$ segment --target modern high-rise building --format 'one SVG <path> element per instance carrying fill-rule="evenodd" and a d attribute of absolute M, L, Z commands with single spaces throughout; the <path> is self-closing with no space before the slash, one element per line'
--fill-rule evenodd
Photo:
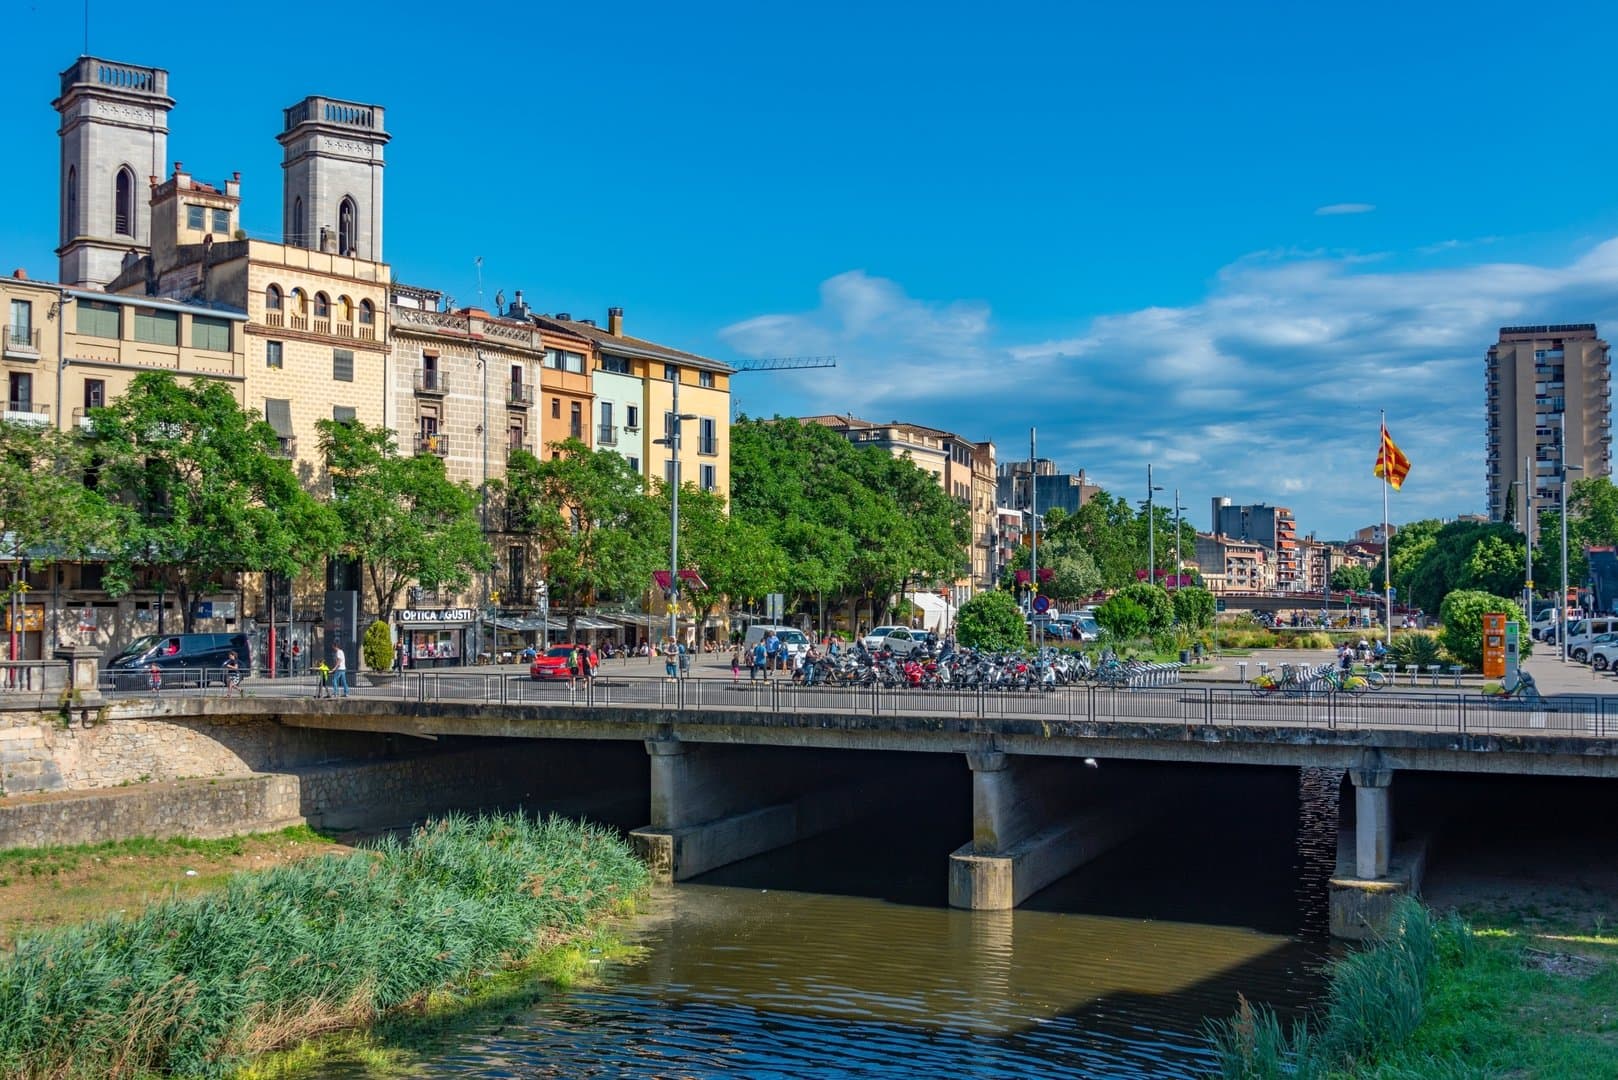
<path fill-rule="evenodd" d="M 1592 323 L 1501 327 L 1499 341 L 1487 351 L 1485 376 L 1487 425 L 1486 470 L 1490 521 L 1503 521 L 1510 507 L 1519 517 L 1525 465 L 1531 471 L 1532 521 L 1540 510 L 1558 505 L 1561 463 L 1580 469 L 1573 477 L 1607 477 L 1611 471 L 1611 429 L 1609 348 Z"/>
<path fill-rule="evenodd" d="M 1307 588 L 1299 561 L 1296 522 L 1289 508 L 1257 504 L 1233 505 L 1228 497 L 1214 497 L 1212 501 L 1212 535 L 1256 543 L 1273 552 L 1275 560 L 1275 587 L 1284 590 Z"/>

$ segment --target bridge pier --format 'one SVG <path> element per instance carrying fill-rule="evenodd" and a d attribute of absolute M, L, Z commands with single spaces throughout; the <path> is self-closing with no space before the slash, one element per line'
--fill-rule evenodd
<path fill-rule="evenodd" d="M 650 759 L 650 825 L 630 833 L 631 844 L 659 883 L 668 885 L 852 822 L 889 801 L 895 786 L 883 784 L 881 772 L 841 756 L 830 762 L 824 755 L 764 747 L 688 744 L 675 739 L 649 739 L 645 743 Z"/>
<path fill-rule="evenodd" d="M 1393 771 L 1376 759 L 1346 771 L 1354 792 L 1353 831 L 1340 827 L 1337 872 L 1328 884 L 1330 931 L 1334 937 L 1358 941 L 1377 935 L 1387 924 L 1397 901 L 1403 896 L 1419 894 L 1428 851 L 1428 837 L 1418 836 L 1396 845 L 1392 792 Z"/>
<path fill-rule="evenodd" d="M 973 840 L 949 856 L 949 902 L 952 907 L 980 910 L 1013 909 L 1036 892 L 1113 847 L 1142 827 L 1151 818 L 1142 800 L 1082 809 L 1099 792 L 1101 777 L 1068 761 L 987 752 L 967 754 L 973 785 Z"/>

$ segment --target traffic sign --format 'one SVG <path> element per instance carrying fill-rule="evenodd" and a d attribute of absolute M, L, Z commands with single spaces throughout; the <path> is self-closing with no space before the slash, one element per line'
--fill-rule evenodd
<path fill-rule="evenodd" d="M 1033 604 L 1034 610 L 1039 613 L 1044 613 L 1048 611 L 1050 606 L 1050 601 L 1048 597 L 1043 595 L 1039 595 L 1034 599 Z"/>

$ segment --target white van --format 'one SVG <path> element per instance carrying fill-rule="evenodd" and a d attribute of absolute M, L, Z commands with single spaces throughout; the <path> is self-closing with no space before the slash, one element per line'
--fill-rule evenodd
<path fill-rule="evenodd" d="M 744 662 L 751 656 L 754 646 L 763 641 L 770 632 L 774 631 L 783 648 L 794 660 L 798 659 L 809 650 L 811 643 L 808 637 L 798 628 L 783 625 L 755 624 L 747 630 L 743 640 L 743 658 Z"/>

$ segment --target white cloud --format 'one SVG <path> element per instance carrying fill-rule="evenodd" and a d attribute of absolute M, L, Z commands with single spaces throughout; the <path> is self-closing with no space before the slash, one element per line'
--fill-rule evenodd
<path fill-rule="evenodd" d="M 1362 214 L 1371 212 L 1376 209 L 1374 204 L 1359 202 L 1349 202 L 1331 204 L 1319 207 L 1313 212 L 1318 216 L 1329 216 Z"/>
<path fill-rule="evenodd" d="M 1618 317 L 1618 240 L 1613 238 L 1562 266 L 1498 263 L 1400 272 L 1355 257 L 1312 254 L 1239 259 L 1220 273 L 1198 303 L 1101 315 L 1050 341 L 999 341 L 986 304 L 916 300 L 894 282 L 854 270 L 826 281 L 813 311 L 756 317 L 722 330 L 725 341 L 746 356 L 832 352 L 840 357 L 836 371 L 748 377 L 774 381 L 744 390 L 751 412 L 848 412 L 879 420 L 898 418 L 996 440 L 1007 458 L 1022 453 L 1030 424 L 1039 426 L 1041 453 L 1133 499 L 1149 460 L 1158 466 L 1159 483 L 1179 488 L 1196 524 L 1206 528 L 1207 496 L 1282 503 L 1296 510 L 1302 530 L 1336 538 L 1381 517 L 1381 490 L 1372 474 L 1379 408 L 1387 408 L 1391 432 L 1414 462 L 1409 482 L 1392 500 L 1396 521 L 1484 510 L 1482 357 L 1502 325 L 1530 322 L 1592 322 L 1609 327 Z"/>

